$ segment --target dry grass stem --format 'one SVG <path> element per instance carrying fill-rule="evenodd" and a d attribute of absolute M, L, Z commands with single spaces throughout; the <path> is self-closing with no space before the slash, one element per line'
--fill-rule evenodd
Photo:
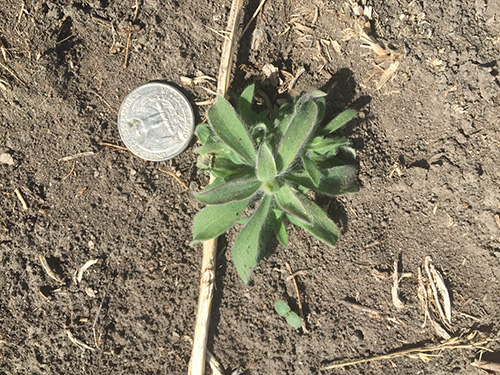
<path fill-rule="evenodd" d="M 107 147 L 115 149 L 113 151 L 117 150 L 124 151 L 130 151 L 127 148 L 122 146 L 116 145 L 109 143 L 100 141 L 98 144 L 102 146 L 106 146 Z"/>
<path fill-rule="evenodd" d="M 60 162 L 70 161 L 75 159 L 84 157 L 91 156 L 95 154 L 93 151 L 87 151 L 89 152 L 85 152 L 79 153 L 61 158 L 57 160 Z"/>
<path fill-rule="evenodd" d="M 208 349 L 207 348 L 206 355 L 206 360 L 210 367 L 213 375 L 223 375 L 225 372 L 224 368 L 220 363 L 212 352 Z M 189 342 L 193 345 L 193 339 L 190 338 L 192 337 L 187 336 L 183 336 L 184 340 Z"/>
<path fill-rule="evenodd" d="M 14 191 L 24 210 L 28 210 L 28 206 L 21 193 L 18 187 Z"/>
<path fill-rule="evenodd" d="M 398 265 L 398 260 L 394 261 L 393 283 L 391 290 L 392 300 L 393 303 L 396 308 L 396 309 L 400 310 L 404 308 L 404 305 L 400 299 L 398 295 L 399 282 Z"/>
<path fill-rule="evenodd" d="M 127 41 L 126 46 L 124 61 L 123 65 L 123 69 L 127 68 L 128 64 L 129 51 L 131 39 L 132 34 L 130 33 L 128 33 Z"/>
<path fill-rule="evenodd" d="M 430 359 L 431 353 L 438 351 L 439 352 L 447 350 L 468 349 L 477 349 L 490 350 L 485 347 L 489 341 L 486 337 L 481 335 L 476 331 L 474 331 L 466 337 L 455 337 L 438 344 L 434 345 L 398 350 L 390 353 L 362 359 L 331 364 L 323 367 L 319 370 L 326 370 L 354 365 L 364 363 L 388 359 L 392 359 L 397 357 L 408 356 L 411 358 L 415 356 L 422 358 L 426 358 Z"/>
<path fill-rule="evenodd" d="M 450 339 L 451 337 L 447 330 L 451 330 L 451 303 L 448 291 L 445 285 L 444 280 L 441 275 L 432 264 L 432 258 L 428 256 L 424 258 L 423 265 L 418 270 L 418 283 L 417 294 L 425 317 L 422 327 L 424 327 L 428 319 L 438 335 L 444 339 Z M 424 269 L 427 278 L 423 277 L 422 273 Z"/>
<path fill-rule="evenodd" d="M 26 86 L 26 84 L 16 75 L 14 71 L 13 71 L 8 67 L 1 63 L 0 62 L 0 67 L 4 68 L 7 72 L 13 76 L 16 80 L 24 86 Z"/>
<path fill-rule="evenodd" d="M 96 350 L 83 342 L 76 338 L 75 338 L 70 329 L 65 329 L 66 333 L 71 342 L 73 343 L 82 349 L 85 349 L 93 351 Z"/>
<path fill-rule="evenodd" d="M 213 77 L 206 75 L 203 75 L 192 78 L 191 78 L 184 76 L 180 76 L 181 83 L 184 85 L 194 85 L 203 83 L 207 83 L 210 81 L 216 82 L 217 80 Z"/>
<path fill-rule="evenodd" d="M 500 230 L 500 216 L 499 214 L 495 214 L 494 216 L 496 223 Z"/>
<path fill-rule="evenodd" d="M 372 35 L 371 26 L 370 22 L 367 22 L 365 17 L 359 17 L 356 21 L 354 27 L 354 34 L 358 36 L 362 43 L 360 47 L 370 49 L 377 55 L 376 60 L 379 65 L 375 66 L 374 70 L 365 81 L 366 82 L 372 79 L 376 75 L 382 73 L 376 84 L 376 89 L 379 90 L 390 80 L 394 79 L 397 71 L 402 61 L 406 55 L 406 49 L 403 47 L 398 49 L 384 45 L 380 42 Z"/>
<path fill-rule="evenodd" d="M 204 106 L 211 105 L 216 101 L 213 99 L 207 99 L 209 100 L 199 101 L 195 102 L 195 105 L 200 106 Z"/>
<path fill-rule="evenodd" d="M 98 339 L 97 338 L 96 331 L 96 327 L 99 316 L 101 312 L 104 301 L 106 297 L 106 292 L 104 292 L 102 299 L 95 317 L 93 323 L 92 328 L 94 340 L 94 343 L 97 349 L 99 349 Z"/>
<path fill-rule="evenodd" d="M 61 284 L 65 284 L 64 283 L 56 274 L 51 268 L 48 264 L 47 260 L 46 260 L 45 256 L 41 255 L 39 255 L 39 259 L 41 263 L 43 268 L 48 275 L 50 277 L 56 281 Z"/>
<path fill-rule="evenodd" d="M 340 302 L 346 306 L 354 309 L 368 314 L 378 318 L 383 318 L 383 314 L 379 311 L 375 309 L 359 304 L 359 303 L 347 300 L 341 300 Z"/>
<path fill-rule="evenodd" d="M 140 6 L 139 0 L 135 0 L 135 4 L 134 11 L 133 20 L 134 22 L 137 18 L 139 10 L 139 6 Z"/>
<path fill-rule="evenodd" d="M 449 326 L 451 325 L 451 304 L 449 294 L 444 283 L 444 281 L 441 276 L 432 263 L 432 259 L 430 256 L 426 256 L 424 260 L 424 268 L 426 272 L 431 290 L 432 290 L 433 301 L 432 301 L 438 312 L 440 320 L 446 325 Z"/>
<path fill-rule="evenodd" d="M 487 361 L 479 359 L 480 360 L 475 360 L 471 365 L 487 371 L 492 371 L 498 373 L 500 373 L 500 363 L 496 362 Z"/>
<path fill-rule="evenodd" d="M 109 109 L 116 115 L 118 115 L 118 111 L 112 106 L 110 104 L 103 96 L 96 92 L 92 91 L 92 93 L 98 97 L 103 103 Z"/>
<path fill-rule="evenodd" d="M 77 161 L 73 160 L 72 166 L 70 170 L 62 179 L 63 180 L 67 179 L 73 172 L 76 166 L 76 162 Z"/>
<path fill-rule="evenodd" d="M 305 333 L 309 332 L 308 331 L 305 323 L 305 319 L 304 315 L 299 291 L 297 282 L 296 280 L 297 272 L 292 272 L 291 265 L 290 267 L 289 263 L 285 263 L 287 269 L 290 274 L 289 278 L 293 281 L 294 286 L 297 297 L 297 302 L 299 309 L 299 313 L 301 318 L 302 324 L 302 328 Z"/>
<path fill-rule="evenodd" d="M 211 240 L 203 242 L 203 254 L 200 285 L 200 290 L 193 342 L 193 348 L 188 371 L 188 375 L 203 375 L 205 372 L 205 366 L 209 323 L 215 283 L 215 271 L 217 252 L 217 237 Z M 225 97 L 228 89 L 232 62 L 234 57 L 235 43 L 235 38 L 243 5 L 243 0 L 232 0 L 230 13 L 228 18 L 227 29 L 228 36 L 224 38 L 221 59 L 217 81 L 217 94 Z M 211 174 L 210 181 L 214 181 L 214 176 Z"/>
<path fill-rule="evenodd" d="M 161 169 L 162 168 L 158 169 L 162 172 L 167 174 L 174 178 L 177 182 L 183 186 L 185 190 L 189 190 L 189 188 L 185 181 L 178 176 L 177 175 L 176 173 L 169 170 Z"/>
<path fill-rule="evenodd" d="M 251 18 L 243 30 L 241 34 L 241 38 L 244 35 L 253 21 L 259 13 L 267 0 L 261 0 L 257 8 L 253 14 Z"/>

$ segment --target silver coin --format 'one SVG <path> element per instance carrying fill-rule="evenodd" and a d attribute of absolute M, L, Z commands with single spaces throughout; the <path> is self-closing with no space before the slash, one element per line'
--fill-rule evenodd
<path fill-rule="evenodd" d="M 190 103 L 180 91 L 172 86 L 161 83 L 149 83 L 133 89 L 125 98 L 121 105 L 118 115 L 118 126 L 120 135 L 124 143 L 129 150 L 140 158 L 153 161 L 161 161 L 175 157 L 187 147 L 192 136 L 194 128 L 194 114 Z"/>

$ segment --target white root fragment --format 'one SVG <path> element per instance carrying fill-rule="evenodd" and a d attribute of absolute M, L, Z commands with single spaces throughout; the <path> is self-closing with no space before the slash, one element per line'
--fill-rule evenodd
<path fill-rule="evenodd" d="M 93 259 L 88 261 L 83 265 L 83 266 L 79 268 L 76 274 L 76 278 L 74 279 L 75 283 L 79 283 L 81 282 L 83 277 L 83 273 L 90 267 L 98 262 L 98 259 Z"/>

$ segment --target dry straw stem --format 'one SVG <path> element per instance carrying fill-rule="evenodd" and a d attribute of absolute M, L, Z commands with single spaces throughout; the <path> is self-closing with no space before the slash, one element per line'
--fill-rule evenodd
<path fill-rule="evenodd" d="M 28 206 L 21 193 L 18 187 L 14 191 L 24 210 L 27 210 L 28 208 Z"/>
<path fill-rule="evenodd" d="M 159 168 L 161 169 L 158 170 L 169 175 L 175 179 L 178 183 L 182 185 L 185 190 L 189 190 L 189 188 L 185 181 L 181 178 L 174 172 L 169 170 Z"/>
<path fill-rule="evenodd" d="M 48 275 L 50 277 L 57 281 L 58 283 L 63 284 L 65 284 L 64 283 L 49 266 L 45 256 L 41 255 L 39 255 L 39 259 L 41 263 L 43 268 Z"/>
<path fill-rule="evenodd" d="M 205 371 L 208 331 L 212 300 L 215 283 L 215 269 L 217 250 L 217 238 L 203 242 L 203 254 L 200 287 L 200 291 L 193 343 L 193 348 L 188 373 L 190 375 L 203 375 Z M 243 0 L 233 0 L 228 20 L 227 29 L 228 36 L 224 38 L 221 60 L 218 77 L 218 81 L 217 94 L 225 97 L 229 83 L 230 75 L 235 46 L 234 42 L 236 33 L 243 4 Z M 211 176 L 211 181 L 213 180 L 213 176 Z"/>
<path fill-rule="evenodd" d="M 417 356 L 424 359 L 432 352 L 457 349 L 477 349 L 490 350 L 484 347 L 490 341 L 485 337 L 481 335 L 476 331 L 474 331 L 465 338 L 455 337 L 436 345 L 419 347 L 399 350 L 390 353 L 373 357 L 338 363 L 333 364 L 322 367 L 320 370 L 326 370 L 354 365 L 358 364 L 404 356 Z"/>
<path fill-rule="evenodd" d="M 66 333 L 71 342 L 73 343 L 82 349 L 86 349 L 92 351 L 96 350 L 83 342 L 76 338 L 75 338 L 70 329 L 66 329 Z"/>
<path fill-rule="evenodd" d="M 394 263 L 393 281 L 393 285 L 391 290 L 392 300 L 395 307 L 399 310 L 403 309 L 404 305 L 400 299 L 398 293 L 399 284 L 398 265 L 398 260 L 395 260 Z"/>

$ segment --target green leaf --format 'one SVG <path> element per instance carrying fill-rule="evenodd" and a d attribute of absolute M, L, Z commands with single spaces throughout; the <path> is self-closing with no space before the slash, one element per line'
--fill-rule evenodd
<path fill-rule="evenodd" d="M 271 219 L 273 226 L 273 228 L 277 238 L 282 245 L 286 247 L 288 244 L 288 237 L 287 235 L 285 223 L 282 217 L 283 213 L 284 212 L 278 209 L 273 209 L 273 214 L 271 215 Z"/>
<path fill-rule="evenodd" d="M 291 309 L 290 308 L 286 302 L 282 300 L 277 300 L 274 305 L 274 307 L 276 311 L 280 316 L 284 317 L 289 313 Z"/>
<path fill-rule="evenodd" d="M 302 105 L 301 104 L 306 102 L 311 101 L 318 99 L 323 98 L 327 95 L 326 93 L 320 90 L 315 90 L 308 92 L 300 96 L 298 101 L 298 105 Z"/>
<path fill-rule="evenodd" d="M 311 100 L 300 107 L 299 111 L 296 116 L 294 116 L 282 138 L 276 154 L 276 161 L 278 172 L 279 173 L 288 168 L 291 163 L 295 160 L 304 145 L 308 139 L 316 123 L 316 119 L 318 111 L 316 104 Z"/>
<path fill-rule="evenodd" d="M 274 194 L 277 203 L 280 208 L 287 213 L 303 221 L 307 222 L 311 222 L 311 216 L 310 214 L 302 202 L 297 196 L 295 192 L 287 185 L 282 185 Z"/>
<path fill-rule="evenodd" d="M 326 102 L 324 97 L 321 97 L 315 100 L 315 101 L 318 107 L 317 123 L 320 125 L 324 117 L 326 109 Z"/>
<path fill-rule="evenodd" d="M 292 311 L 287 314 L 286 319 L 287 323 L 291 326 L 295 328 L 301 328 L 302 326 L 302 321 L 298 315 L 294 312 Z"/>
<path fill-rule="evenodd" d="M 312 182 L 307 172 L 303 172 L 291 173 L 285 177 L 287 180 L 292 181 L 307 188 L 329 196 L 334 196 L 349 193 L 359 192 L 359 187 L 357 183 L 357 170 L 355 166 L 351 165 L 344 165 L 330 168 L 325 170 L 321 169 L 321 176 L 319 185 L 315 186 Z"/>
<path fill-rule="evenodd" d="M 219 205 L 209 205 L 202 209 L 195 217 L 193 227 L 193 243 L 201 241 L 205 241 L 216 237 L 223 233 L 233 225 L 240 218 L 250 199 L 247 199 Z"/>
<path fill-rule="evenodd" d="M 265 182 L 274 179 L 277 173 L 275 161 L 271 150 L 267 142 L 263 142 L 261 146 L 258 153 L 257 160 L 257 176 L 259 180 Z"/>
<path fill-rule="evenodd" d="M 324 154 L 329 153 L 334 154 L 337 152 L 337 148 L 350 145 L 349 139 L 341 138 L 330 138 L 316 137 L 309 141 L 306 147 L 308 151 L 313 151 L 320 154 Z"/>
<path fill-rule="evenodd" d="M 195 134 L 199 140 L 202 145 L 204 145 L 207 141 L 211 135 L 211 132 L 209 127 L 207 124 L 203 123 L 198 125 L 195 130 Z"/>
<path fill-rule="evenodd" d="M 211 185 L 201 192 L 199 192 L 194 194 L 197 200 L 203 203 L 211 205 L 228 203 L 229 202 L 245 199 L 251 197 L 259 189 L 262 184 L 257 178 L 249 178 L 247 179 L 242 179 L 229 182 L 223 184 L 212 188 Z"/>
<path fill-rule="evenodd" d="M 251 110 L 251 105 L 253 100 L 255 88 L 255 84 L 252 84 L 245 88 L 245 89 L 239 98 L 237 105 L 237 110 L 244 122 L 248 125 L 252 125 L 255 120 L 255 116 Z"/>
<path fill-rule="evenodd" d="M 354 118 L 354 116 L 358 113 L 356 110 L 352 109 L 348 109 L 344 111 L 343 111 L 332 120 L 321 130 L 321 134 L 324 135 L 330 134 L 338 129 Z"/>
<path fill-rule="evenodd" d="M 319 185 L 321 176 L 320 177 L 320 172 L 314 161 L 313 161 L 305 155 L 302 155 L 302 162 L 305 170 L 309 176 L 311 180 L 311 181 L 316 187 Z"/>
<path fill-rule="evenodd" d="M 310 201 L 304 196 L 300 197 L 313 217 L 311 223 L 306 223 L 291 215 L 287 215 L 288 219 L 294 224 L 304 229 L 325 243 L 331 246 L 335 246 L 338 238 L 338 232 L 337 227 L 335 224 L 320 207 Z"/>
<path fill-rule="evenodd" d="M 272 200 L 272 196 L 265 194 L 259 206 L 248 222 L 244 227 L 234 242 L 232 254 L 236 269 L 240 277 L 246 285 L 248 282 L 251 271 L 255 268 L 262 257 L 264 253 L 265 246 L 271 232 L 267 231 L 266 224 L 269 215 L 270 207 Z"/>
<path fill-rule="evenodd" d="M 226 144 L 230 147 L 246 161 L 250 165 L 255 166 L 256 154 L 255 148 L 249 135 L 244 125 L 239 118 L 236 112 L 229 102 L 218 95 L 216 103 L 208 110 L 208 116 L 209 122 L 216 135 Z"/>

